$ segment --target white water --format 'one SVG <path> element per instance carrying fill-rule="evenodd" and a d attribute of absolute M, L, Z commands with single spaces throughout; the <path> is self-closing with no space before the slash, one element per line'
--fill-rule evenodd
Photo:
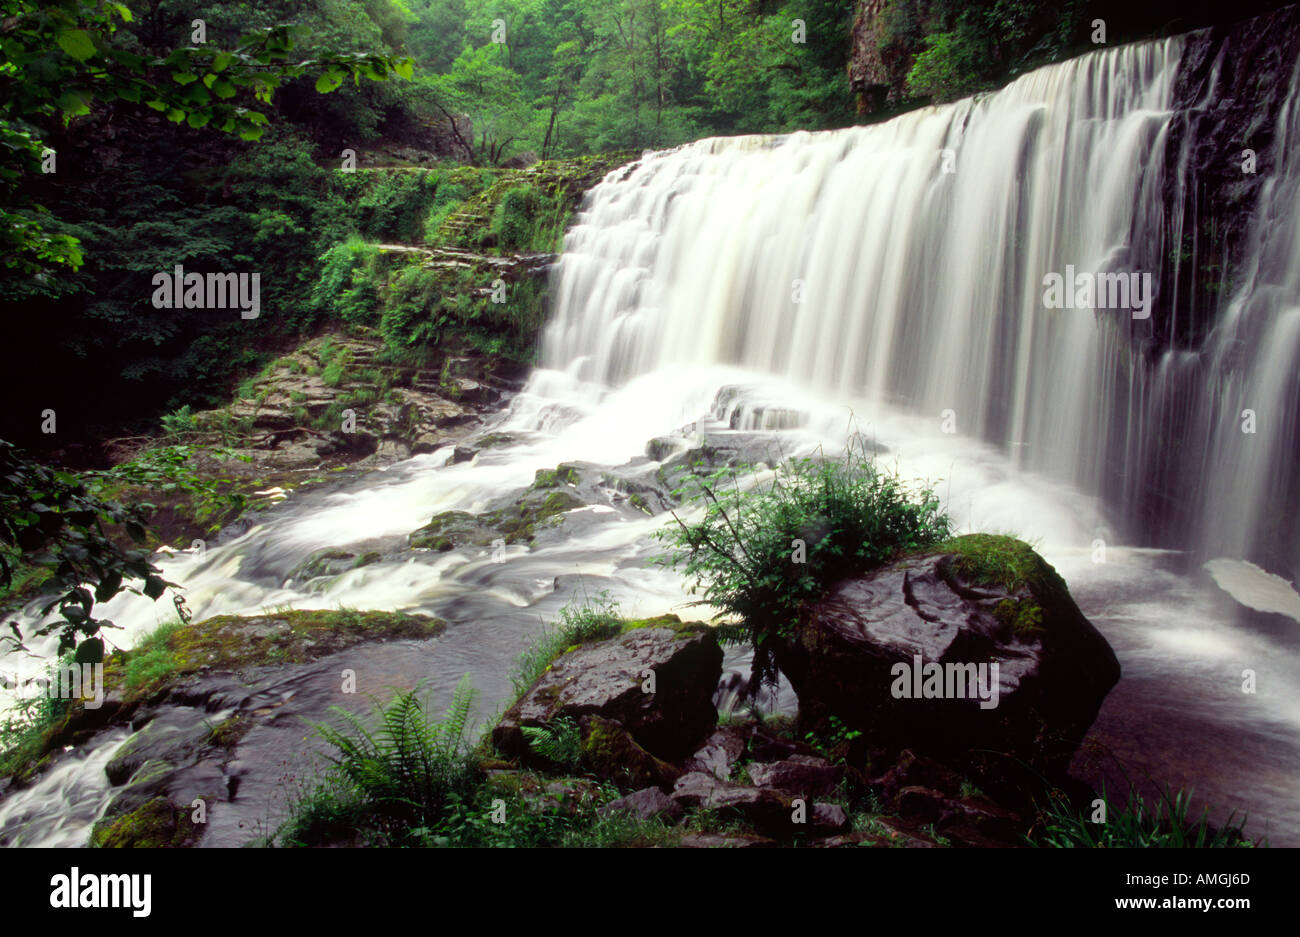
<path fill-rule="evenodd" d="M 397 549 L 407 534 L 444 509 L 476 510 L 531 483 L 535 471 L 575 459 L 616 466 L 644 453 L 647 439 L 729 414 L 711 412 L 720 387 L 737 386 L 740 425 L 801 424 L 777 434 L 788 453 L 842 449 L 849 432 L 860 431 L 890 448 L 885 460 L 908 477 L 936 480 L 961 529 L 1006 531 L 1030 539 L 1065 576 L 1083 609 L 1118 649 L 1127 679 L 1241 742 L 1241 765 L 1217 751 L 1197 758 L 1196 738 L 1180 725 L 1179 745 L 1192 746 L 1192 783 L 1220 804 L 1251 808 L 1257 831 L 1297 840 L 1295 784 L 1252 773 L 1261 746 L 1292 779 L 1300 762 L 1299 650 L 1294 636 L 1242 624 L 1208 576 L 1183 576 L 1167 551 L 1135 548 L 1128 511 L 1164 480 L 1134 477 L 1117 493 L 1106 481 L 1108 463 L 1142 467 L 1156 457 L 1150 437 L 1177 393 L 1187 396 L 1212 450 L 1185 472 L 1209 523 L 1198 540 L 1163 547 L 1247 560 L 1270 511 L 1280 455 L 1291 450 L 1300 266 L 1293 158 L 1264 194 L 1276 223 L 1260 229 L 1249 275 L 1205 355 L 1173 351 L 1150 367 L 1132 355 L 1128 311 L 1047 310 L 1042 301 L 1045 272 L 1127 270 L 1133 231 L 1157 237 L 1170 86 L 1181 45 L 1172 40 L 1095 54 L 1026 76 L 998 94 L 909 114 L 881 126 L 787 137 L 710 140 L 647 157 L 598 186 L 571 232 L 554 280 L 554 319 L 545 336 L 544 362 L 496 429 L 517 434 L 516 444 L 482 452 L 472 463 L 445 465 L 446 454 L 417 457 L 332 493 L 291 498 L 235 542 L 163 563 L 197 617 L 286 606 L 420 609 L 448 618 L 447 666 L 469 670 L 492 706 L 506 698 L 508 662 L 577 589 L 611 588 L 631 614 L 695 613 L 679 576 L 648 564 L 662 520 L 587 509 L 565 519 L 571 535 L 545 546 L 512 548 L 503 564 L 484 553 L 410 554 L 312 583 L 288 583 L 289 573 L 316 549 Z M 125 630 L 113 639 L 128 646 L 170 611 L 124 595 L 105 609 Z M 1268 415 L 1248 451 L 1229 435 L 1243 396 Z M 1217 379 L 1192 393 L 1181 373 L 1210 369 Z M 1247 697 L 1236 690 L 1245 667 L 1268 691 Z M 1297 144 L 1294 97 L 1280 147 Z M 1249 349 L 1229 362 L 1214 357 L 1234 342 Z M 943 173 L 943 150 L 954 151 L 956 173 Z"/>

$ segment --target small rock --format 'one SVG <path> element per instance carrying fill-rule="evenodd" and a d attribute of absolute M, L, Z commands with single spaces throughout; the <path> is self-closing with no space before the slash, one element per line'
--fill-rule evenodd
<path fill-rule="evenodd" d="M 681 848 L 740 848 L 773 847 L 779 845 L 773 840 L 762 836 L 734 833 L 730 834 L 710 833 L 689 833 L 682 837 L 678 844 Z"/>
<path fill-rule="evenodd" d="M 680 818 L 684 811 L 680 803 L 667 796 L 660 788 L 651 786 L 610 802 L 598 809 L 598 813 L 605 816 L 621 813 L 631 814 L 642 820 L 647 820 L 657 816 L 664 816 L 672 820 Z"/>
<path fill-rule="evenodd" d="M 824 758 L 797 754 L 778 762 L 753 762 L 746 766 L 750 778 L 756 786 L 774 788 L 793 794 L 810 797 L 823 796 L 832 792 L 843 778 L 843 768 L 830 765 Z"/>

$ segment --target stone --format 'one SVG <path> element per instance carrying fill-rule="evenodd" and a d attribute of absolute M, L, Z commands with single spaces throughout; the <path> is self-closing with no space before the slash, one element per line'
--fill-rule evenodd
<path fill-rule="evenodd" d="M 779 844 L 772 839 L 756 835 L 733 833 L 728 834 L 716 833 L 688 833 L 682 837 L 677 846 L 683 848 L 754 848 L 775 847 Z"/>
<path fill-rule="evenodd" d="M 703 626 L 675 628 L 663 627 L 635 628 L 610 639 L 583 644 L 559 656 L 539 679 L 506 713 L 493 731 L 493 741 L 504 755 L 528 758 L 530 751 L 520 727 L 548 725 L 556 719 L 596 716 L 620 723 L 637 743 L 657 758 L 675 762 L 692 753 L 717 720 L 711 697 L 721 669 L 722 652 L 713 633 Z M 655 693 L 644 692 L 643 685 L 653 671 Z"/>
<path fill-rule="evenodd" d="M 629 814 L 642 821 L 664 816 L 670 820 L 678 820 L 684 812 L 682 805 L 665 794 L 659 787 L 650 786 L 612 801 L 598 809 L 598 814 L 608 816 L 621 813 Z"/>
<path fill-rule="evenodd" d="M 735 726 L 725 726 L 716 730 L 706 741 L 702 747 L 686 760 L 682 767 L 688 772 L 702 772 L 709 773 L 721 780 L 728 780 L 731 775 L 732 767 L 745 751 L 747 734 L 743 728 Z"/>
<path fill-rule="evenodd" d="M 822 600 L 809 604 L 776 651 L 777 662 L 799 696 L 801 728 L 823 728 L 832 714 L 848 727 L 861 730 L 870 743 L 968 762 L 979 749 L 978 761 L 1009 766 L 1021 761 L 1045 777 L 1060 777 L 1121 671 L 1112 648 L 1075 606 L 1061 577 L 1027 545 L 1008 538 L 974 535 L 960 540 L 952 552 L 912 556 L 861 577 L 840 581 Z M 919 656 L 922 665 L 939 665 L 947 674 L 969 680 L 964 690 L 952 679 L 935 698 L 927 685 L 908 687 Z M 1008 585 L 979 565 L 996 562 L 995 570 L 1016 569 L 1018 577 Z M 973 676 L 982 664 L 988 683 L 978 693 Z"/>
<path fill-rule="evenodd" d="M 793 832 L 792 820 L 794 808 L 791 798 L 779 792 L 767 789 L 740 785 L 722 781 L 712 775 L 701 772 L 693 772 L 678 778 L 671 797 L 684 806 L 710 810 L 735 812 L 756 826 L 786 832 Z"/>
<path fill-rule="evenodd" d="M 823 796 L 832 792 L 843 778 L 844 768 L 831 765 L 823 758 L 797 754 L 778 762 L 752 762 L 745 767 L 755 786 L 774 788 L 795 795 L 807 797 Z"/>
<path fill-rule="evenodd" d="M 582 719 L 581 761 L 583 765 L 599 777 L 614 782 L 624 789 L 637 789 L 649 785 L 671 785 L 681 773 L 678 768 L 646 751 L 619 722 L 592 715 Z"/>

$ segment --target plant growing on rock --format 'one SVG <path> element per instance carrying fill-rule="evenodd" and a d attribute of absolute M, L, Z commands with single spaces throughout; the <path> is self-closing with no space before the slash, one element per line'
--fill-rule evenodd
<path fill-rule="evenodd" d="M 888 563 L 904 553 L 942 541 L 949 535 L 949 523 L 931 486 L 910 486 L 893 473 L 880 470 L 868 453 L 850 448 L 841 459 L 805 458 L 786 461 L 769 477 L 754 467 L 725 468 L 705 476 L 686 474 L 683 486 L 673 494 L 702 506 L 702 515 L 690 523 L 673 512 L 676 523 L 656 534 L 671 547 L 657 562 L 682 568 L 702 600 L 740 618 L 740 624 L 728 629 L 727 637 L 752 643 L 754 650 L 752 689 L 776 682 L 775 645 L 804 602 L 818 598 L 835 581 Z"/>

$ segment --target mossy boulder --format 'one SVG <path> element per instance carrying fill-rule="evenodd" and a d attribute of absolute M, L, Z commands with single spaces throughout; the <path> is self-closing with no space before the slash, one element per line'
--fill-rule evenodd
<path fill-rule="evenodd" d="M 778 663 L 799 696 L 801 728 L 824 731 L 833 715 L 849 728 L 859 730 L 870 745 L 897 751 L 905 747 L 957 763 L 1022 764 L 1047 777 L 1063 777 L 1068 762 L 1121 673 L 1113 649 L 1078 609 L 1059 574 L 1025 543 L 1005 536 L 973 535 L 957 538 L 873 572 L 837 583 L 823 599 L 807 604 L 777 651 Z"/>
<path fill-rule="evenodd" d="M 682 773 L 681 769 L 653 755 L 640 745 L 621 723 L 598 716 L 591 716 L 583 720 L 583 735 L 581 749 L 582 765 L 599 777 L 611 781 L 624 790 L 634 791 L 650 786 L 670 786 Z"/>
<path fill-rule="evenodd" d="M 721 672 L 722 652 L 714 634 L 706 627 L 659 619 L 631 623 L 616 637 L 578 645 L 560 656 L 505 714 L 493 731 L 493 742 L 502 753 L 523 759 L 532 757 L 523 727 L 548 725 L 564 717 L 583 723 L 596 716 L 619 724 L 639 746 L 656 758 L 674 762 L 691 754 L 717 721 L 712 696 Z"/>
<path fill-rule="evenodd" d="M 429 523 L 410 534 L 409 541 L 411 547 L 432 549 L 443 552 L 459 547 L 488 547 L 494 540 L 502 538 L 502 532 L 482 522 L 477 516 L 463 511 L 446 511 L 434 516 Z"/>
<path fill-rule="evenodd" d="M 190 811 L 174 804 L 165 797 L 156 797 L 127 814 L 97 823 L 91 833 L 91 845 L 103 848 L 171 848 L 192 846 L 197 843 L 203 828 L 192 821 Z"/>

